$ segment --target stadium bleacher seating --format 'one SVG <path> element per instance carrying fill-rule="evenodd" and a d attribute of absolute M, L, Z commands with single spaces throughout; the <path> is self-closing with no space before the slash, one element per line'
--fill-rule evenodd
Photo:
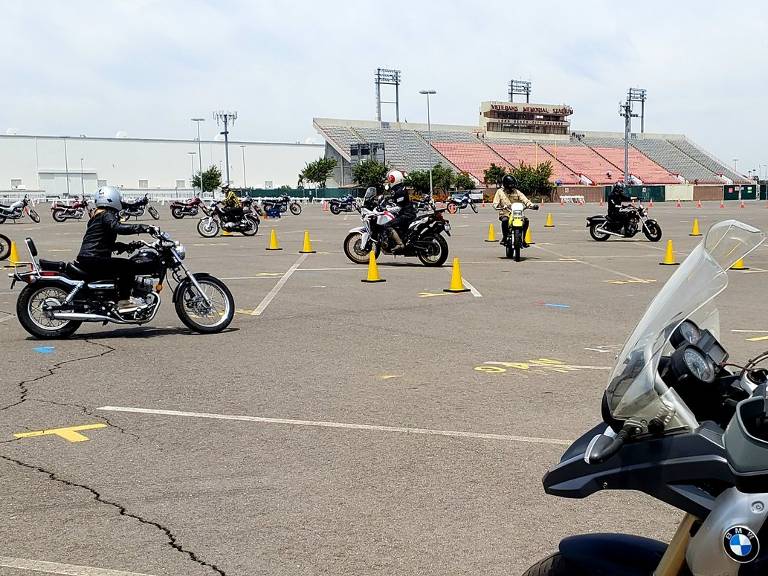
<path fill-rule="evenodd" d="M 573 173 L 586 175 L 594 184 L 608 184 L 623 178 L 623 171 L 608 160 L 598 154 L 592 149 L 583 145 L 549 146 L 543 146 L 543 148 L 565 166 L 571 169 Z"/>
<path fill-rule="evenodd" d="M 461 171 L 467 172 L 476 178 L 481 183 L 484 179 L 484 172 L 492 163 L 510 169 L 510 165 L 501 158 L 487 146 L 479 142 L 438 142 L 433 140 L 433 145 L 435 149 L 451 163 Z"/>
<path fill-rule="evenodd" d="M 710 156 L 684 138 L 683 140 L 668 140 L 672 145 L 712 172 L 718 175 L 721 174 L 737 183 L 743 183 L 747 181 L 742 177 Z"/>
<path fill-rule="evenodd" d="M 690 182 L 697 180 L 702 183 L 717 183 L 722 181 L 715 174 L 679 150 L 667 141 L 663 139 L 639 139 L 632 141 L 632 145 L 658 164 L 663 165 L 671 174 L 679 174 Z"/>
<path fill-rule="evenodd" d="M 667 170 L 654 162 L 634 148 L 630 148 L 629 151 L 630 174 L 636 176 L 646 184 L 652 183 L 657 184 L 674 184 L 679 183 L 679 180 Z M 593 150 L 612 164 L 619 166 L 623 166 L 624 160 L 624 151 L 623 144 L 621 148 L 615 147 L 594 147 Z M 623 178 L 623 170 L 618 170 L 616 180 Z"/>
<path fill-rule="evenodd" d="M 550 161 L 553 166 L 553 171 L 552 180 L 555 182 L 559 181 L 563 184 L 580 184 L 579 174 L 565 166 L 540 146 L 536 144 L 489 144 L 489 146 L 509 163 L 516 166 L 521 162 L 531 165 L 536 165 L 543 162 Z"/>

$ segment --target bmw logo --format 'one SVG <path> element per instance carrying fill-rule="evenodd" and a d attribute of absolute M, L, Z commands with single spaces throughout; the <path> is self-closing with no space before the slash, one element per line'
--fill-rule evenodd
<path fill-rule="evenodd" d="M 747 563 L 752 561 L 759 555 L 759 541 L 757 535 L 747 527 L 741 526 L 734 526 L 724 533 L 723 544 L 726 554 L 733 560 L 739 563 Z"/>

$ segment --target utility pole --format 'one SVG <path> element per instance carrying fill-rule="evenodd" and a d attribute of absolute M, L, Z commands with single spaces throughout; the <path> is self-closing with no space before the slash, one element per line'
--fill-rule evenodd
<path fill-rule="evenodd" d="M 202 174 L 203 170 L 202 161 L 201 147 L 200 128 L 200 123 L 206 120 L 203 118 L 194 118 L 190 119 L 197 124 L 197 132 L 198 152 L 198 156 L 200 171 L 200 192 L 202 195 Z M 193 175 L 194 173 L 194 165 L 193 167 Z"/>
<path fill-rule="evenodd" d="M 81 195 L 83 199 L 84 197 L 84 167 L 83 169 L 84 158 L 80 157 L 81 173 Z"/>
<path fill-rule="evenodd" d="M 196 153 L 193 151 L 191 151 L 187 153 L 189 154 L 191 160 L 192 174 L 192 185 L 194 189 L 194 169 L 195 165 L 194 161 L 194 157 Z M 200 184 L 201 196 L 202 198 L 202 189 L 203 185 L 202 178 L 202 170 L 199 175 L 200 180 Z"/>
<path fill-rule="evenodd" d="M 69 176 L 68 163 L 67 140 L 64 136 L 64 149 L 65 167 L 66 181 L 67 195 L 69 198 L 70 192 L 70 185 Z"/>
<path fill-rule="evenodd" d="M 625 118 L 624 151 L 624 183 L 625 185 L 629 184 L 629 143 L 631 132 L 631 118 L 639 116 L 632 113 L 632 101 L 628 99 L 623 103 L 619 102 L 619 115 Z"/>
<path fill-rule="evenodd" d="M 247 147 L 244 145 L 240 145 L 241 150 L 242 154 L 243 172 L 243 188 L 247 188 L 246 169 L 245 148 Z"/>
<path fill-rule="evenodd" d="M 229 167 L 228 144 L 229 125 L 234 123 L 237 118 L 237 111 L 218 111 L 213 114 L 218 124 L 223 124 L 224 130 L 220 133 L 224 135 L 225 141 L 225 155 L 226 185 L 230 186 L 230 172 Z"/>
<path fill-rule="evenodd" d="M 430 106 L 430 95 L 436 95 L 436 90 L 421 90 L 419 93 L 426 96 L 427 104 L 428 135 L 429 149 L 429 183 L 430 197 L 432 196 L 433 190 L 433 180 L 432 171 L 433 167 L 432 156 L 432 144 L 431 129 Z"/>

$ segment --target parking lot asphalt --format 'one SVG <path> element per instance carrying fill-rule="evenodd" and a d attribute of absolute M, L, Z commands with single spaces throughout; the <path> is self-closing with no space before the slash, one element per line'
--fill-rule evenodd
<path fill-rule="evenodd" d="M 695 216 L 704 231 L 713 223 L 731 217 L 768 230 L 765 202 L 750 202 L 746 208 L 658 204 L 650 210 L 665 232 L 660 244 L 641 237 L 597 243 L 589 238 L 584 218 L 605 210 L 597 206 L 547 205 L 531 215 L 534 244 L 519 263 L 505 259 L 502 246 L 484 241 L 496 214 L 488 207 L 447 217 L 454 228 L 449 244 L 474 292 L 447 294 L 451 260 L 442 268 L 425 268 L 414 259 L 381 257 L 378 270 L 387 283 L 362 284 L 367 268 L 349 263 L 341 248 L 347 230 L 360 222 L 356 214 L 332 215 L 311 204 L 299 215 L 263 221 L 257 237 L 199 237 L 195 219 L 173 220 L 164 206 L 158 224 L 186 246 L 188 267 L 224 278 L 234 295 L 238 312 L 228 331 L 211 337 L 189 333 L 175 315 L 169 294 L 153 324 L 137 328 L 85 324 L 70 340 L 39 341 L 29 338 L 14 318 L 18 287 L 0 286 L 0 341 L 4 359 L 0 385 L 0 574 L 165 575 L 518 574 L 556 548 L 559 538 L 581 532 L 618 531 L 669 539 L 682 514 L 639 493 L 600 493 L 585 500 L 564 500 L 545 495 L 540 480 L 572 441 L 600 421 L 600 399 L 617 351 L 674 268 L 658 265 L 671 238 L 679 261 L 702 239 L 688 236 Z M 749 255 L 747 272 L 729 272 L 731 286 L 719 299 L 722 341 L 735 360 L 751 357 L 768 347 L 768 317 L 764 300 L 768 247 Z M 85 223 L 56 224 L 44 213 L 42 224 L 3 225 L 0 230 L 18 242 L 31 235 L 44 258 L 66 260 L 75 257 Z M 299 255 L 305 229 L 309 231 L 316 254 Z M 22 437 L 15 434 L 79 426 L 77 431 Z M 273 227 L 284 250 L 264 250 Z M 553 215 L 554 228 L 543 227 L 547 212 Z"/>

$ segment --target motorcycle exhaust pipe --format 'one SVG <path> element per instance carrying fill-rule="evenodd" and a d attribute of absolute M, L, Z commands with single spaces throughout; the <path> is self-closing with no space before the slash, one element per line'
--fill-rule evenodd
<path fill-rule="evenodd" d="M 624 237 L 624 234 L 610 231 L 606 230 L 602 227 L 600 227 L 595 229 L 596 232 L 603 233 L 611 235 L 615 235 L 617 236 Z"/>
<path fill-rule="evenodd" d="M 130 322 L 123 321 L 109 316 L 95 314 L 80 313 L 68 312 L 54 312 L 52 315 L 54 319 L 61 320 L 88 322 L 110 322 L 124 324 L 126 324 Z"/>

